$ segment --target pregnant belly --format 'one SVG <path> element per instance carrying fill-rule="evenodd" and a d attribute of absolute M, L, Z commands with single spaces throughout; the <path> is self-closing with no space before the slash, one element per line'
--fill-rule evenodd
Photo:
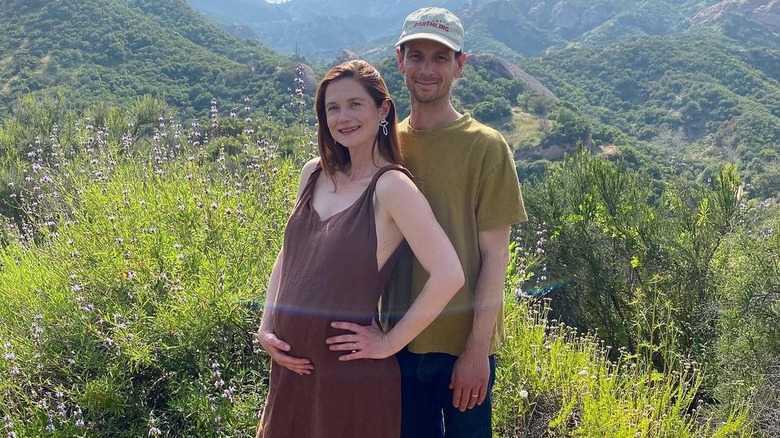
<path fill-rule="evenodd" d="M 323 290 L 304 289 L 299 287 L 293 287 L 280 289 L 274 309 L 274 331 L 279 338 L 291 345 L 292 349 L 289 353 L 294 356 L 313 358 L 318 355 L 329 353 L 324 339 L 349 332 L 334 329 L 329 325 L 335 321 L 352 322 L 361 325 L 370 325 L 376 312 L 378 297 L 362 296 L 345 296 Z"/>

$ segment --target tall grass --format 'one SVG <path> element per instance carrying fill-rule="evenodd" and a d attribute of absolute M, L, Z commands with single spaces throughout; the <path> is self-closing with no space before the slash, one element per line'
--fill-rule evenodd
<path fill-rule="evenodd" d="M 579 334 L 562 322 L 548 320 L 548 301 L 529 305 L 525 302 L 510 301 L 507 307 L 507 339 L 499 356 L 500 361 L 495 392 L 495 435 L 502 437 L 752 437 L 752 427 L 747 411 L 735 407 L 724 421 L 710 416 L 705 408 L 696 402 L 695 397 L 702 371 L 692 363 L 682 364 L 676 369 L 664 374 L 655 371 L 638 357 L 623 355 L 619 362 L 611 362 L 607 357 L 609 348 L 593 336 Z"/>
<path fill-rule="evenodd" d="M 237 155 L 215 154 L 214 160 L 207 159 L 208 147 L 162 129 L 151 142 L 138 144 L 132 153 L 122 154 L 122 144 L 101 143 L 99 130 L 87 135 L 83 149 L 70 144 L 71 153 L 60 153 L 60 144 L 34 144 L 32 164 L 18 194 L 32 223 L 18 240 L 10 241 L 0 253 L 0 341 L 4 358 L 0 362 L 0 410 L 8 436 L 142 436 L 163 434 L 173 436 L 251 436 L 265 388 L 268 365 L 263 356 L 255 354 L 252 337 L 259 320 L 259 307 L 270 270 L 281 242 L 281 234 L 294 197 L 298 171 L 291 161 L 276 157 L 268 141 L 253 137 Z"/>

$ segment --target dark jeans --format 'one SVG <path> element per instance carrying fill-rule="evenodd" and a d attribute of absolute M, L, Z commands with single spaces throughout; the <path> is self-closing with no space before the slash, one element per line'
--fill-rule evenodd
<path fill-rule="evenodd" d="M 487 397 L 483 403 L 463 412 L 452 406 L 452 391 L 449 386 L 454 365 L 457 357 L 443 353 L 414 354 L 405 348 L 396 354 L 402 375 L 402 438 L 492 438 L 491 415 L 492 411 L 491 392 L 495 378 L 495 356 L 490 355 L 490 375 Z"/>

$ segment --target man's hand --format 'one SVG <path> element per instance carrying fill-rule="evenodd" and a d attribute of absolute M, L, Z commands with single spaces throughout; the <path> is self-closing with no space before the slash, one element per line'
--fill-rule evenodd
<path fill-rule="evenodd" d="M 453 406 L 463 412 L 483 403 L 487 396 L 490 373 L 490 362 L 487 354 L 475 353 L 471 352 L 467 349 L 458 358 L 455 363 L 449 387 L 453 390 Z"/>
<path fill-rule="evenodd" d="M 308 359 L 295 357 L 285 353 L 291 349 L 290 345 L 280 339 L 272 332 L 259 331 L 256 336 L 261 346 L 271 357 L 274 362 L 300 375 L 309 375 L 314 369 L 314 364 Z"/>

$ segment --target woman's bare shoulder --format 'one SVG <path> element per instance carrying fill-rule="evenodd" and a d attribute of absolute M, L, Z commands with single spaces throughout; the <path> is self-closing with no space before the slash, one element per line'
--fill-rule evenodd
<path fill-rule="evenodd" d="M 397 169 L 393 169 L 383 173 L 376 182 L 376 192 L 380 200 L 385 199 L 391 202 L 403 202 L 404 199 L 409 199 L 410 196 L 416 196 L 419 192 L 418 188 L 406 173 Z"/>

